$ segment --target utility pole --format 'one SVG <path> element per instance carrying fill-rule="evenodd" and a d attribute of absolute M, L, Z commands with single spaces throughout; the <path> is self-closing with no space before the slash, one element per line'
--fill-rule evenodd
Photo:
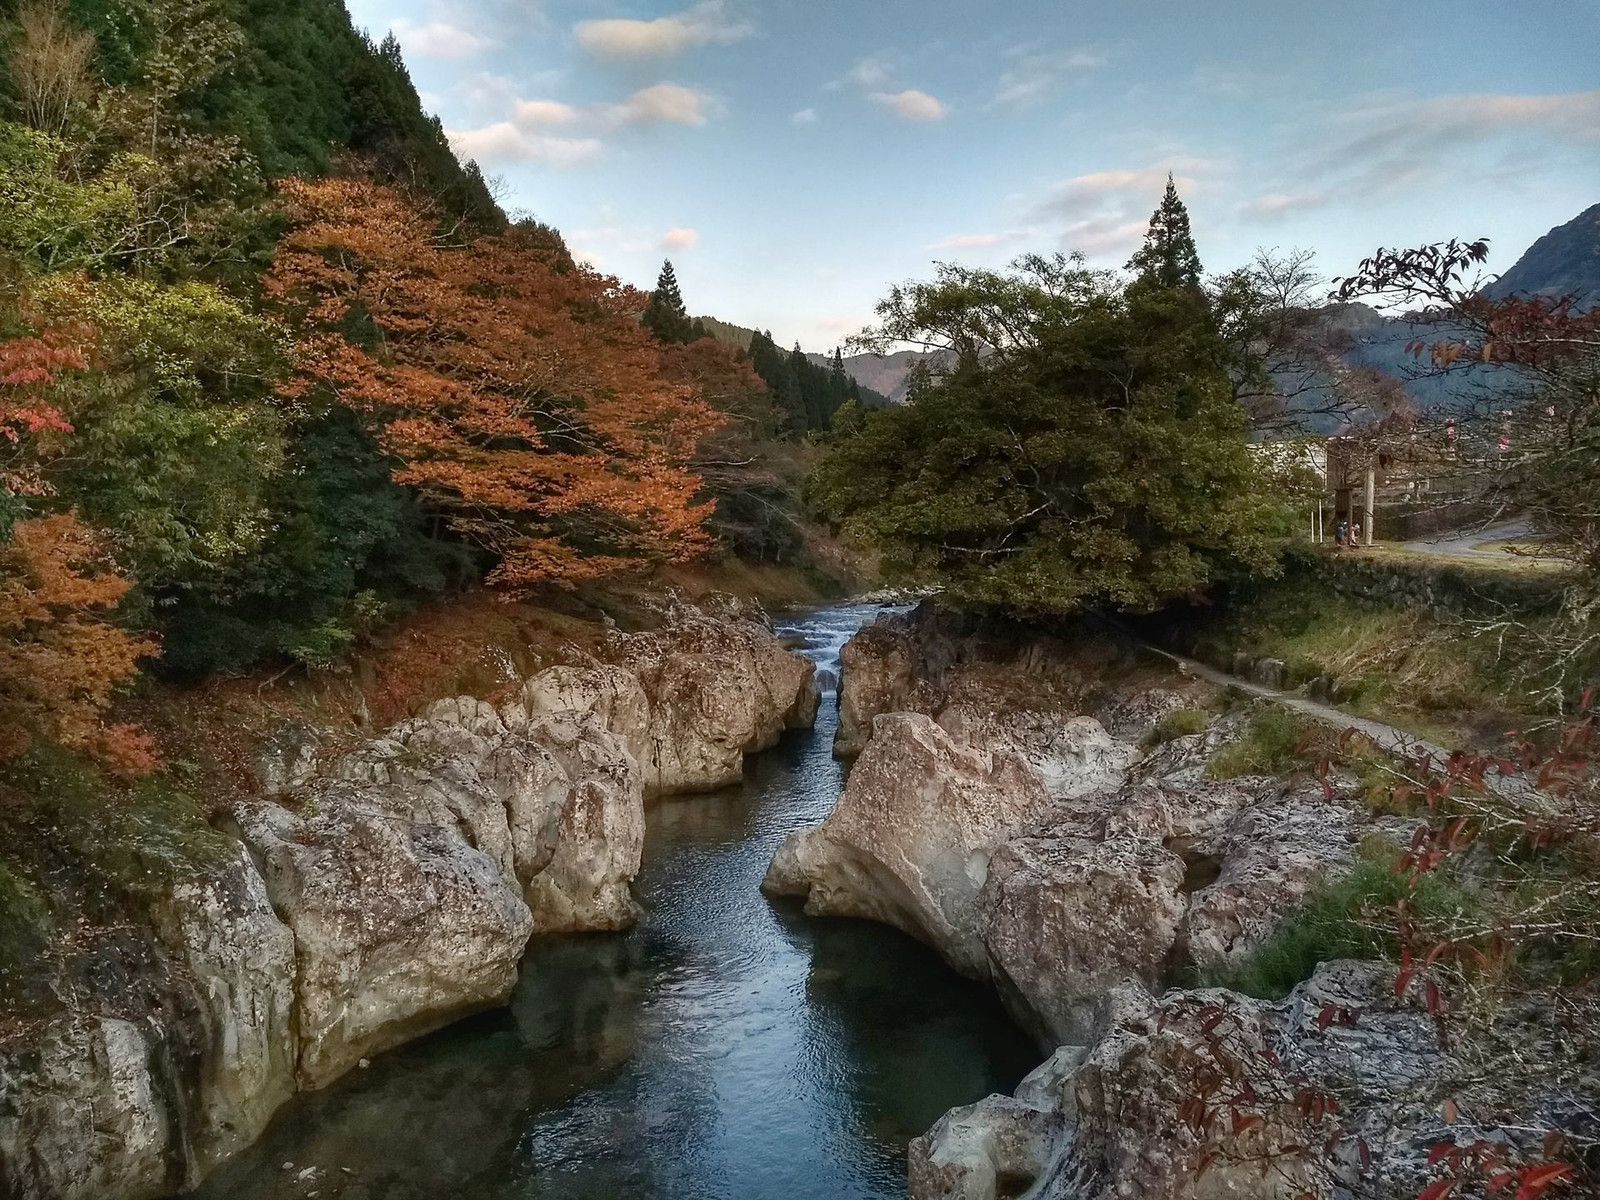
<path fill-rule="evenodd" d="M 1364 545 L 1372 546 L 1374 533 L 1373 529 L 1375 500 L 1375 467 L 1369 460 L 1365 473 L 1363 531 Z"/>

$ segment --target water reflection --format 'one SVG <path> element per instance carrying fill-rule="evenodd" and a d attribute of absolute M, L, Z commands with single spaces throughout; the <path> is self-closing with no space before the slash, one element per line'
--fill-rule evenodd
<path fill-rule="evenodd" d="M 1014 1085 L 1037 1055 L 984 991 L 951 974 L 927 949 L 892 930 L 862 922 L 806 919 L 795 906 L 769 904 L 756 890 L 772 851 L 788 829 L 820 819 L 834 803 L 843 777 L 830 755 L 834 706 L 825 700 L 818 728 L 752 760 L 743 786 L 716 795 L 663 801 L 651 808 L 640 895 L 649 917 L 628 934 L 540 939 L 529 949 L 513 1003 L 375 1060 L 370 1068 L 288 1106 L 261 1144 L 201 1189 L 206 1200 L 281 1200 L 312 1195 L 347 1200 L 539 1200 L 632 1197 L 829 1199 L 904 1195 L 904 1146 L 947 1108 Z M 785 631 L 803 638 L 822 669 L 836 672 L 838 647 L 876 609 L 845 606 L 796 620 Z"/>

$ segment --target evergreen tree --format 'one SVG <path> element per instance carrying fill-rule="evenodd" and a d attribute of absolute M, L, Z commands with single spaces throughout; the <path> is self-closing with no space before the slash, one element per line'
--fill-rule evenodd
<path fill-rule="evenodd" d="M 1128 269 L 1135 272 L 1140 285 L 1170 289 L 1185 287 L 1199 289 L 1202 268 L 1192 234 L 1188 212 L 1178 195 L 1173 178 L 1169 172 L 1165 194 L 1152 216 L 1144 243 L 1127 264 Z"/>
<path fill-rule="evenodd" d="M 676 278 L 671 260 L 665 260 L 655 289 L 643 315 L 643 323 L 664 343 L 685 343 L 695 340 L 695 328 L 687 313 Z"/>

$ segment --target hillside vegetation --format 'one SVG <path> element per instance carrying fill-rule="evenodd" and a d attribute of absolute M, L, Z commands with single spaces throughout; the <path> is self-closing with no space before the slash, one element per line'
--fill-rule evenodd
<path fill-rule="evenodd" d="M 825 428 L 851 388 L 797 391 L 789 416 L 751 364 L 700 331 L 660 322 L 663 301 L 574 263 L 557 232 L 532 220 L 507 221 L 473 163 L 458 164 L 437 121 L 423 113 L 393 37 L 373 45 L 335 0 L 2 0 L 0 17 L 0 634 L 0 703 L 11 757 L 38 741 L 59 743 L 134 772 L 156 761 L 148 738 L 107 715 L 119 689 L 144 668 L 188 680 L 264 664 L 329 665 L 392 618 L 432 596 L 485 581 L 511 596 L 659 569 L 720 549 L 779 564 L 801 554 L 798 437 Z"/>

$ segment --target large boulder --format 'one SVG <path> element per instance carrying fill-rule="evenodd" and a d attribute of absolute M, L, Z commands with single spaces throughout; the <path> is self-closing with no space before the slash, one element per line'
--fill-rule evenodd
<path fill-rule="evenodd" d="M 1155 983 L 1168 969 L 1185 914 L 1185 861 L 1157 841 L 1123 835 L 1101 840 L 1081 835 L 1072 819 L 1004 843 L 993 852 L 979 907 L 978 926 L 991 974 L 1011 1012 L 1046 1045 L 1086 1041 L 1105 993 L 1129 978 Z"/>
<path fill-rule="evenodd" d="M 220 1162 L 254 1142 L 279 1106 L 294 1094 L 296 1046 L 294 1014 L 295 940 L 291 931 L 272 910 L 264 882 L 241 845 L 234 844 L 230 858 L 208 874 L 176 885 L 169 902 L 158 909 L 157 921 L 170 944 L 176 946 L 199 997 L 203 1032 L 184 1142 L 187 1146 L 186 1183 L 195 1184 Z"/>
<path fill-rule="evenodd" d="M 495 843 L 487 852 L 473 843 L 485 828 L 494 829 L 486 810 L 499 802 L 465 771 L 449 774 L 395 764 L 381 783 L 322 778 L 295 794 L 293 809 L 266 801 L 240 806 L 235 819 L 262 872 L 274 908 L 293 931 L 296 939 L 297 1078 L 302 1088 L 321 1088 L 370 1054 L 395 1046 L 467 1013 L 505 1001 L 515 982 L 518 963 L 534 924 L 513 877 L 503 873 Z"/>
<path fill-rule="evenodd" d="M 765 881 L 768 891 L 805 895 L 809 914 L 867 917 L 892 924 L 934 945 L 958 969 L 983 978 L 987 960 L 979 935 L 977 905 L 993 849 L 1046 812 L 1052 801 L 1036 773 L 1007 749 L 992 753 L 958 741 L 931 719 L 920 714 L 892 714 L 877 718 L 872 739 L 850 773 L 846 789 L 833 813 L 816 829 L 795 835 L 779 851 L 779 864 Z"/>
<path fill-rule="evenodd" d="M 1087 1051 L 1082 1047 L 1064 1046 L 1021 1082 L 1013 1096 L 991 1095 L 971 1105 L 949 1110 L 927 1134 L 912 1141 L 908 1153 L 909 1193 L 916 1200 L 990 1200 L 994 1197 L 1019 1195 L 1043 1175 L 1061 1154 L 1073 1120 L 1072 1076 Z"/>
<path fill-rule="evenodd" d="M 885 615 L 865 626 L 846 642 L 840 652 L 840 674 L 838 684 L 838 720 L 833 747 L 834 755 L 847 760 L 860 754 L 871 737 L 874 719 L 881 714 L 915 709 L 911 698 L 918 681 L 918 646 L 903 623 Z"/>
<path fill-rule="evenodd" d="M 269 906 L 261 880 L 237 842 L 229 852 L 176 882 L 170 894 L 155 901 L 149 925 L 127 932 L 120 961 L 100 956 L 91 986 L 62 996 L 65 1007 L 0 1044 L 0 1194 L 20 1200 L 138 1200 L 197 1184 L 212 1167 L 259 1136 L 276 1109 L 294 1092 L 294 939 Z"/>
<path fill-rule="evenodd" d="M 0 1052 L 0 1181 L 6 1196 L 22 1200 L 142 1200 L 167 1195 L 184 1181 L 173 1172 L 174 1127 L 165 1097 L 152 1033 L 142 1022 L 73 1010 L 35 1033 L 27 1047 Z"/>

